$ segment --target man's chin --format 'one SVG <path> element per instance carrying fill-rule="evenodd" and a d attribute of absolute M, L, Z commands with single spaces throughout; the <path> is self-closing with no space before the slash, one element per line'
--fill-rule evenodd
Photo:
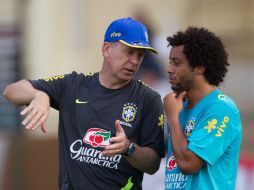
<path fill-rule="evenodd" d="M 184 89 L 179 87 L 176 87 L 172 86 L 171 88 L 178 96 L 182 91 L 183 93 Z"/>
<path fill-rule="evenodd" d="M 171 88 L 174 92 L 178 92 L 181 91 L 181 88 L 175 86 L 171 86 Z"/>
<path fill-rule="evenodd" d="M 135 77 L 130 75 L 126 75 L 124 76 L 119 77 L 119 80 L 123 83 L 130 81 Z"/>

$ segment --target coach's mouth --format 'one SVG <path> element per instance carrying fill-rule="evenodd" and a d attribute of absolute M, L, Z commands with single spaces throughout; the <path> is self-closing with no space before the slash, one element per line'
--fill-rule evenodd
<path fill-rule="evenodd" d="M 124 71 L 125 72 L 128 74 L 134 74 L 136 72 L 134 71 L 136 70 L 132 69 L 125 68 Z"/>

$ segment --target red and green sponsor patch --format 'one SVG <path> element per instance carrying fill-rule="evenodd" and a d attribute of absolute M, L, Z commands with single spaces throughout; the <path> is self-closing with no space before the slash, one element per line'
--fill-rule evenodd
<path fill-rule="evenodd" d="M 84 142 L 93 146 L 93 147 L 97 147 L 99 146 L 103 147 L 109 145 L 109 139 L 111 135 L 111 132 L 109 131 L 103 130 L 105 129 L 96 128 L 92 128 L 88 130 L 83 140 Z"/>

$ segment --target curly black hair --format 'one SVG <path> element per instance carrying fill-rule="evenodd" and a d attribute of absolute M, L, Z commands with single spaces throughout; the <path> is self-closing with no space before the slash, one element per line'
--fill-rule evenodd
<path fill-rule="evenodd" d="M 209 83 L 209 84 L 218 86 L 223 80 L 228 70 L 227 67 L 229 66 L 228 59 L 228 55 L 220 38 L 213 33 L 204 28 L 188 27 L 185 32 L 179 31 L 174 35 L 172 37 L 168 37 L 167 40 L 169 42 L 169 46 L 175 46 L 184 45 L 183 52 L 187 58 L 191 67 L 194 68 L 198 66 L 204 66 L 205 69 L 204 76 Z"/>

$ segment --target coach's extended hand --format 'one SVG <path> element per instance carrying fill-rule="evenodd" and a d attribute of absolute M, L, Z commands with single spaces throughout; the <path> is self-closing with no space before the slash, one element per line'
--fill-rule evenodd
<path fill-rule="evenodd" d="M 25 119 L 22 121 L 22 125 L 24 125 L 26 129 L 30 129 L 34 130 L 38 127 L 41 127 L 41 129 L 45 134 L 46 132 L 46 121 L 48 117 L 50 109 L 50 106 L 49 99 L 48 95 L 43 92 L 39 91 L 37 93 L 36 91 L 36 96 L 34 98 L 30 103 L 20 114 L 22 115 L 26 115 Z"/>
<path fill-rule="evenodd" d="M 43 132 L 46 132 L 46 121 L 49 114 L 50 106 L 49 100 L 49 96 L 45 93 L 34 88 L 30 82 L 26 80 L 21 80 L 17 82 L 9 85 L 8 85 L 4 91 L 3 95 L 10 101 L 15 104 L 21 106 L 28 105 L 21 113 L 21 115 L 27 115 L 25 119 L 24 119 L 22 123 L 26 128 L 26 129 L 30 129 L 34 130 L 38 127 L 40 126 Z"/>
<path fill-rule="evenodd" d="M 116 120 L 115 124 L 116 132 L 116 136 L 109 139 L 109 140 L 111 144 L 105 147 L 105 151 L 104 149 L 103 154 L 105 156 L 110 156 L 120 154 L 124 154 L 127 150 L 129 146 L 130 142 L 127 137 L 124 130 L 120 124 L 120 121 L 118 120 Z"/>

